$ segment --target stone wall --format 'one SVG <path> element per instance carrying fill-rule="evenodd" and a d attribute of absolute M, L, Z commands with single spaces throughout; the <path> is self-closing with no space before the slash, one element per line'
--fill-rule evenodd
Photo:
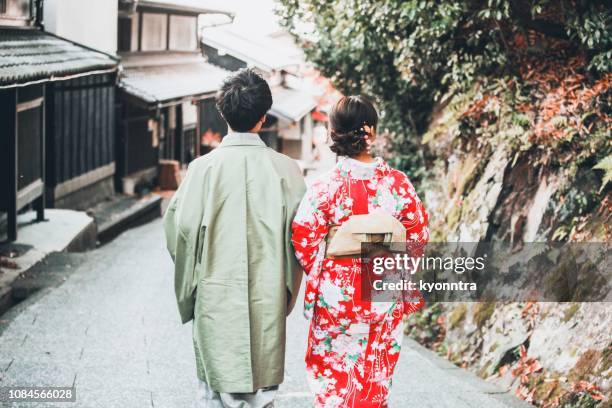
<path fill-rule="evenodd" d="M 610 187 L 604 178 L 605 161 L 610 159 L 609 116 L 611 93 L 608 85 L 591 94 L 588 105 L 560 104 L 575 108 L 556 110 L 557 119 L 546 118 L 546 106 L 537 83 L 526 80 L 520 87 L 511 81 L 482 81 L 469 89 L 453 90 L 442 99 L 423 138 L 423 145 L 429 165 L 429 177 L 421 182 L 420 189 L 428 208 L 433 241 L 505 241 L 520 246 L 522 242 L 547 241 L 572 241 L 609 242 L 612 204 Z M 447 303 L 431 305 L 425 310 L 410 317 L 407 334 L 458 364 L 513 390 L 522 398 L 542 407 L 580 407 L 611 406 L 612 306 L 608 303 Z M 587 130 L 572 127 L 564 116 L 594 117 Z M 556 132 L 542 132 L 542 120 L 554 120 L 565 127 L 560 138 Z M 595 89 L 597 82 L 584 80 L 575 89 Z"/>

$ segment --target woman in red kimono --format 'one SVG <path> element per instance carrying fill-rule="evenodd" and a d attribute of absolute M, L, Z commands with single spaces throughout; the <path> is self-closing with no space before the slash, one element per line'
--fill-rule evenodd
<path fill-rule="evenodd" d="M 427 214 L 407 176 L 380 159 L 372 157 L 369 147 L 375 137 L 378 116 L 372 104 L 363 96 L 351 96 L 340 99 L 330 115 L 332 150 L 341 157 L 335 168 L 312 183 L 302 201 L 293 223 L 293 242 L 297 257 L 307 274 L 304 310 L 310 324 L 306 361 L 309 384 L 315 395 L 315 407 L 336 408 L 386 408 L 391 380 L 399 355 L 403 334 L 403 316 L 418 310 L 424 301 L 368 302 L 361 299 L 361 258 L 326 258 L 326 237 L 331 226 L 340 225 L 352 215 L 384 212 L 398 219 L 405 226 L 407 242 L 426 244 L 428 239 Z"/>

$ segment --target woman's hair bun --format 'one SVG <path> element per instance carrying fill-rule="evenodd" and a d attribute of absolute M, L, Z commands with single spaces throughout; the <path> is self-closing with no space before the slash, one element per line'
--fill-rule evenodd
<path fill-rule="evenodd" d="M 347 156 L 349 157 L 354 156 L 362 152 L 367 148 L 366 133 L 363 129 L 358 129 L 342 132 L 332 129 L 330 134 L 333 144 L 329 147 L 333 152 L 341 156 Z"/>
<path fill-rule="evenodd" d="M 372 103 L 363 96 L 360 95 L 356 96 L 350 96 L 341 98 L 334 107 L 330 115 L 330 136 L 333 143 L 329 148 L 338 155 L 351 157 L 357 155 L 367 149 L 368 144 L 366 138 L 369 133 L 364 127 L 376 128 L 378 121 L 378 115 Z"/>

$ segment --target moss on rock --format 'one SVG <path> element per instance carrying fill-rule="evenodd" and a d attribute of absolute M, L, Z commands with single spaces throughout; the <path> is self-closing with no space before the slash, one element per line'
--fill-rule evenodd
<path fill-rule="evenodd" d="M 580 305 L 577 303 L 572 303 L 564 312 L 564 317 L 563 315 L 562 321 L 565 323 L 569 321 L 576 313 L 580 308 Z"/>
<path fill-rule="evenodd" d="M 459 304 L 452 312 L 449 317 L 449 325 L 450 329 L 453 329 L 458 327 L 460 323 L 464 320 L 467 312 L 467 306 L 464 304 Z"/>
<path fill-rule="evenodd" d="M 495 302 L 482 302 L 484 303 L 479 303 L 475 305 L 473 318 L 474 322 L 479 329 L 481 329 L 493 314 L 495 310 L 496 304 Z"/>

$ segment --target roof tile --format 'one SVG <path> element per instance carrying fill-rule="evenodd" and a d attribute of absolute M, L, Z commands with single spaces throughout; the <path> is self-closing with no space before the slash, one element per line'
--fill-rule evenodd
<path fill-rule="evenodd" d="M 126 69 L 123 73 L 120 86 L 125 92 L 138 98 L 148 104 L 156 104 L 192 96 L 196 96 L 216 92 L 229 72 L 203 61 L 201 62 L 132 68 Z"/>
<path fill-rule="evenodd" d="M 35 29 L 0 29 L 0 87 L 15 85 L 20 83 L 46 79 L 50 80 L 100 69 L 109 69 L 117 66 L 117 61 L 109 56 Z"/>

